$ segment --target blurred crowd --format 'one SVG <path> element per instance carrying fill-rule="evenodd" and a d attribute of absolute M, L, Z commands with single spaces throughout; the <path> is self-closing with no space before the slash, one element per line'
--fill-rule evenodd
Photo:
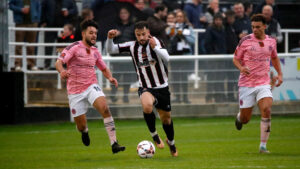
<path fill-rule="evenodd" d="M 227 6 L 221 8 L 219 4 L 219 0 L 208 0 L 208 4 L 203 4 L 202 0 L 183 0 L 179 1 L 167 0 L 156 1 L 148 0 L 82 0 L 82 9 L 79 10 L 75 0 L 9 0 L 9 7 L 13 12 L 15 27 L 42 27 L 53 28 L 62 27 L 63 31 L 59 34 L 56 32 L 45 32 L 45 43 L 61 42 L 66 43 L 73 42 L 81 39 L 80 23 L 85 20 L 92 19 L 99 23 L 98 40 L 104 42 L 109 29 L 118 29 L 118 36 L 114 39 L 116 43 L 121 43 L 126 41 L 135 40 L 133 28 L 134 23 L 141 20 L 148 20 L 151 35 L 159 38 L 168 50 L 171 55 L 190 55 L 194 53 L 195 34 L 194 29 L 206 29 L 205 33 L 198 33 L 198 48 L 199 54 L 233 54 L 240 39 L 252 32 L 250 18 L 254 13 L 261 13 L 267 18 L 267 34 L 276 38 L 278 43 L 281 43 L 283 39 L 280 29 L 280 25 L 278 21 L 278 8 L 273 0 L 263 0 L 254 8 L 250 0 L 239 1 Z M 215 73 L 217 72 L 206 72 L 207 80 L 212 81 L 227 79 L 228 84 L 220 83 L 213 83 L 208 85 L 207 89 L 211 94 L 206 96 L 206 102 L 228 100 L 233 101 L 234 97 L 232 92 L 228 92 L 227 96 L 222 93 L 225 85 L 228 90 L 232 91 L 236 84 L 233 81 L 237 79 L 236 74 L 224 71 Z M 188 84 L 183 82 L 187 82 L 193 62 L 191 61 L 179 62 L 170 63 L 171 69 L 174 68 L 172 75 L 173 85 L 175 96 L 174 102 L 190 102 L 187 96 L 188 90 Z M 199 67 L 206 70 L 213 69 L 217 69 L 224 70 L 233 68 L 233 64 L 229 61 L 224 60 L 207 63 L 201 62 Z M 31 31 L 16 31 L 16 42 L 37 42 L 37 32 Z M 54 69 L 51 66 L 51 59 L 45 59 L 44 68 L 37 68 L 35 59 L 28 59 L 28 69 L 33 70 L 46 69 L 44 70 Z M 129 83 L 133 77 L 127 78 L 121 76 L 117 79 L 124 79 L 124 96 L 123 101 L 128 103 L 128 97 Z M 15 59 L 15 71 L 20 71 L 22 66 L 21 59 Z M 46 47 L 45 51 L 45 55 L 52 55 L 56 52 L 61 50 L 54 51 L 53 47 Z M 113 65 L 116 72 L 125 70 L 128 71 L 128 65 L 125 69 L 123 65 Z M 34 47 L 27 47 L 27 55 L 35 55 L 36 51 Z M 16 46 L 16 55 L 22 55 L 21 46 Z M 112 101 L 114 102 L 118 99 L 111 97 Z M 115 93 L 116 89 L 111 90 Z M 124 76 L 129 77 L 126 73 Z"/>

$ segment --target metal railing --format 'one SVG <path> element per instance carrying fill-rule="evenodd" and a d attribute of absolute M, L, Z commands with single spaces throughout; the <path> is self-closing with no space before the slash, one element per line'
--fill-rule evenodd
<path fill-rule="evenodd" d="M 61 89 L 61 80 L 59 74 L 54 70 L 45 70 L 33 71 L 27 70 L 27 58 L 36 59 L 55 59 L 59 56 L 55 55 L 49 56 L 40 55 L 36 56 L 30 55 L 26 55 L 27 51 L 26 52 L 28 46 L 56 46 L 56 47 L 69 45 L 69 43 L 33 43 L 13 42 L 9 42 L 9 46 L 22 46 L 22 55 L 9 55 L 9 58 L 22 58 L 22 62 L 23 64 L 22 69 L 24 73 L 24 100 L 26 105 L 28 103 L 27 74 L 57 74 L 57 89 Z M 192 61 L 194 62 L 194 67 L 193 72 L 196 78 L 201 72 L 199 66 L 199 61 L 217 60 L 221 60 L 232 59 L 234 55 L 197 55 L 198 51 L 198 40 L 195 40 L 195 51 L 194 55 L 176 56 L 171 56 L 169 61 L 177 61 L 181 60 Z M 285 33 L 285 53 L 280 53 L 277 55 L 281 58 L 290 57 L 294 57 L 299 56 L 299 53 L 288 53 L 288 37 L 289 33 L 300 33 L 300 30 L 296 29 L 282 29 L 282 32 Z M 18 28 L 10 27 L 9 30 L 14 31 L 22 30 L 23 31 L 56 31 L 58 32 L 62 30 L 61 28 Z M 103 60 L 109 65 L 111 63 L 127 61 L 131 61 L 131 57 L 117 57 L 103 56 Z M 102 84 L 103 78 L 99 70 L 97 70 L 97 76 L 101 86 Z M 206 31 L 203 29 L 195 29 L 195 39 L 198 39 L 198 33 Z M 199 88 L 199 79 L 195 78 L 193 86 L 195 89 Z M 102 49 L 101 44 L 97 44 L 101 46 L 97 49 Z M 106 80 L 106 88 L 109 84 Z"/>

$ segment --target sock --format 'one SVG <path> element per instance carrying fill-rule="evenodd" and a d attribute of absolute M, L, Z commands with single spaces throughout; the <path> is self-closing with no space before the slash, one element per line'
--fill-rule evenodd
<path fill-rule="evenodd" d="M 167 136 L 169 144 L 172 145 L 174 144 L 174 134 L 173 122 L 172 119 L 170 124 L 163 124 L 163 128 Z M 173 144 L 171 144 L 172 142 Z"/>
<path fill-rule="evenodd" d="M 114 121 L 112 116 L 108 117 L 103 119 L 105 128 L 106 128 L 107 133 L 109 137 L 111 145 L 113 145 L 113 143 L 117 141 L 116 138 L 116 133 Z"/>
<path fill-rule="evenodd" d="M 237 115 L 237 119 L 240 123 L 240 111 Z"/>
<path fill-rule="evenodd" d="M 270 134 L 271 120 L 270 118 L 261 118 L 261 122 L 260 126 L 261 130 L 261 143 L 260 145 L 266 148 L 266 144 L 268 140 Z"/>
<path fill-rule="evenodd" d="M 156 133 L 155 122 L 156 118 L 154 112 L 152 112 L 149 114 L 143 113 L 144 117 L 145 120 L 147 125 L 150 132 L 151 133 L 158 134 Z"/>

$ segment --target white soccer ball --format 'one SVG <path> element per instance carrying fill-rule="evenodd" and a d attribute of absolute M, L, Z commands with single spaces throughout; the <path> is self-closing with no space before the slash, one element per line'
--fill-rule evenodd
<path fill-rule="evenodd" d="M 137 146 L 137 154 L 142 158 L 152 158 L 155 152 L 155 147 L 151 141 L 143 140 L 145 141 L 141 141 Z"/>

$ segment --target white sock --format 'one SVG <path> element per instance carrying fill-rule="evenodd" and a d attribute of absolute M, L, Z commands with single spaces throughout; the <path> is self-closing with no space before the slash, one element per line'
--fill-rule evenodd
<path fill-rule="evenodd" d="M 170 141 L 168 140 L 169 145 L 174 145 L 175 144 L 175 140 Z"/>
<path fill-rule="evenodd" d="M 115 142 L 117 141 L 116 138 L 116 133 L 114 121 L 112 117 L 112 116 L 108 117 L 103 119 L 105 128 L 106 128 L 107 133 L 109 137 L 111 145 Z"/>
<path fill-rule="evenodd" d="M 260 147 L 262 147 L 266 148 L 266 142 L 260 142 Z"/>
<path fill-rule="evenodd" d="M 240 123 L 240 111 L 237 115 L 237 119 Z"/>
<path fill-rule="evenodd" d="M 156 130 L 155 132 L 150 132 L 150 133 L 152 137 L 158 134 Z"/>

